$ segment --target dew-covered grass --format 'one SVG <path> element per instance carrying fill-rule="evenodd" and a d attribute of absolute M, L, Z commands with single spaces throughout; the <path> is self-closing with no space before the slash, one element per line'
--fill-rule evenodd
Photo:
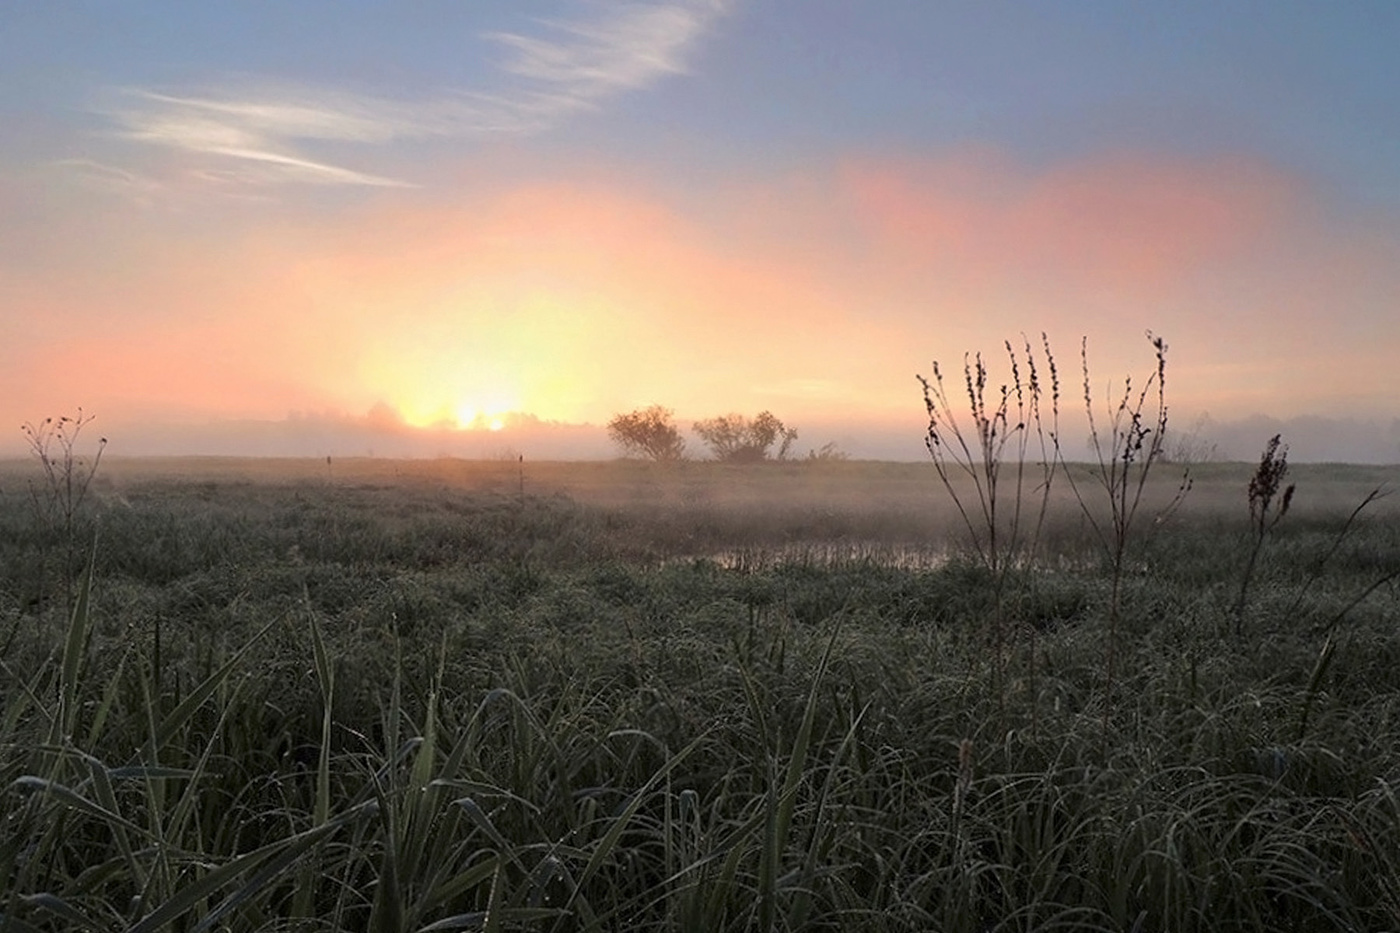
<path fill-rule="evenodd" d="M 1016 573 L 996 608 L 986 572 L 960 554 L 956 530 L 926 465 L 839 462 L 815 465 L 420 463 L 104 463 L 86 517 L 83 568 L 30 514 L 22 464 L 0 468 L 0 930 L 949 930 L 1379 930 L 1400 928 L 1400 597 L 1393 581 L 1357 597 L 1400 566 L 1400 510 L 1384 498 L 1336 538 L 1352 507 L 1396 470 L 1294 466 L 1298 500 L 1261 551 L 1242 625 L 1233 610 L 1248 552 L 1247 465 L 1207 465 L 1184 508 L 1137 540 L 1121 594 L 1117 674 L 1105 684 L 1109 573 L 1069 502 L 1052 514 L 1036 563 Z M 1006 658 L 995 664 L 987 625 L 994 610 L 1010 623 Z"/>

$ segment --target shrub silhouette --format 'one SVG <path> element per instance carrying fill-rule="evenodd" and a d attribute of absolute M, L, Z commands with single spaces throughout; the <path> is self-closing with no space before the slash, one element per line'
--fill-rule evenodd
<path fill-rule="evenodd" d="M 733 413 L 695 422 L 693 429 L 705 442 L 717 460 L 738 463 L 758 462 L 770 459 L 785 460 L 798 431 L 788 427 L 769 411 L 763 411 L 751 420 L 742 415 Z M 779 445 L 776 454 L 769 456 L 774 443 Z"/>
<path fill-rule="evenodd" d="M 610 438 L 621 447 L 626 455 L 634 455 L 660 462 L 684 459 L 686 443 L 674 423 L 672 410 L 659 405 L 652 406 L 617 415 L 609 422 L 607 427 Z"/>

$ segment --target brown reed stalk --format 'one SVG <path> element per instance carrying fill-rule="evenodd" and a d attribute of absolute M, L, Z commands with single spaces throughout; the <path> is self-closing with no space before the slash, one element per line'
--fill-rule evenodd
<path fill-rule="evenodd" d="M 1105 692 L 1104 727 L 1106 735 L 1114 685 L 1123 579 L 1136 521 L 1153 466 L 1165 459 L 1164 446 L 1169 418 L 1165 399 L 1167 343 L 1149 330 L 1146 335 L 1155 352 L 1155 369 L 1135 394 L 1131 374 L 1125 377 L 1121 396 L 1109 390 L 1108 418 L 1102 430 L 1095 416 L 1095 403 L 1087 351 L 1087 336 L 1081 339 L 1081 353 L 1085 410 L 1089 427 L 1089 442 L 1095 458 L 1090 464 L 1090 475 L 1108 504 L 1108 517 L 1101 520 L 1090 505 L 1090 495 L 1074 478 L 1073 471 L 1066 469 L 1067 480 L 1090 526 L 1104 550 L 1111 572 L 1109 631 L 1105 652 Z M 1156 515 L 1160 522 L 1178 507 L 1192 486 L 1188 465 L 1174 496 Z M 1063 456 L 1057 440 L 1055 449 Z"/>
<path fill-rule="evenodd" d="M 1250 517 L 1251 547 L 1236 599 L 1232 609 L 1235 636 L 1239 638 L 1243 632 L 1243 622 L 1248 593 L 1265 540 L 1289 510 L 1296 488 L 1295 483 L 1283 488 L 1282 484 L 1288 470 L 1287 460 L 1288 446 L 1281 443 L 1281 435 L 1276 434 L 1268 442 L 1263 450 L 1259 464 L 1248 485 L 1248 498 Z M 1284 491 L 1279 499 L 1280 488 Z"/>
<path fill-rule="evenodd" d="M 1059 387 L 1058 374 L 1046 335 L 1041 335 L 1044 363 L 1038 363 L 1030 341 L 1023 334 L 1021 350 L 1004 341 L 1010 380 L 992 389 L 986 364 L 981 354 L 964 355 L 963 382 L 970 425 L 961 420 L 949 396 L 941 368 L 935 360 L 932 380 L 916 375 L 922 387 L 928 421 L 925 444 L 941 482 L 953 501 L 963 524 L 973 557 L 992 577 L 994 604 L 992 631 L 996 693 L 1003 704 L 1008 646 L 1006 594 L 1009 577 L 1029 564 L 1038 548 L 1056 467 L 1053 439 L 1057 434 Z M 963 481 L 971 482 L 971 493 L 959 488 Z M 1048 388 L 1042 380 L 1042 367 L 1051 380 Z M 1044 410 L 1048 390 L 1049 412 Z"/>
<path fill-rule="evenodd" d="M 83 429 L 96 418 L 79 408 L 75 416 L 49 417 L 38 423 L 27 422 L 20 427 L 32 454 L 42 472 L 41 481 L 29 485 L 30 499 L 36 518 L 62 545 L 62 579 L 66 612 L 72 613 L 75 581 L 80 570 L 83 547 L 79 541 L 81 511 L 107 443 L 105 436 L 99 439 L 95 452 L 90 459 L 82 455 L 77 444 Z"/>

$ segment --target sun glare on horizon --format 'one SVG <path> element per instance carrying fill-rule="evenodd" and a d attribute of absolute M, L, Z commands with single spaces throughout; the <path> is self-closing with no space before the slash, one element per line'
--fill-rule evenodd
<path fill-rule="evenodd" d="M 432 412 L 416 412 L 412 410 L 400 410 L 403 423 L 413 428 L 426 429 L 446 429 L 462 431 L 488 430 L 493 432 L 503 430 L 512 414 L 520 414 L 511 409 L 489 410 L 479 410 L 470 406 L 463 406 L 453 410 L 444 407 Z"/>
<path fill-rule="evenodd" d="M 383 370 L 388 377 L 373 379 L 380 384 L 380 395 L 406 426 L 422 429 L 451 430 L 503 430 L 510 422 L 511 416 L 524 412 L 522 393 L 499 374 L 477 378 L 464 378 L 458 373 L 441 373 L 453 367 L 423 365 L 415 369 L 400 367 Z M 486 383 L 489 377 L 495 385 Z M 434 378 L 434 370 L 441 374 Z"/>
<path fill-rule="evenodd" d="M 456 426 L 460 430 L 481 430 L 499 431 L 504 428 L 507 415 L 511 412 L 509 406 L 500 407 L 494 406 L 481 406 L 471 403 L 464 403 L 457 407 L 455 415 Z"/>

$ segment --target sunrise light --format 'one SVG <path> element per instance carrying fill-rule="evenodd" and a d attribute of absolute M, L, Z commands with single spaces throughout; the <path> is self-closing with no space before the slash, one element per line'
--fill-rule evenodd
<path fill-rule="evenodd" d="M 0 427 L 82 407 L 97 412 L 124 454 L 237 450 L 292 452 L 412 450 L 482 456 L 508 445 L 542 456 L 614 456 L 605 427 L 614 415 L 658 403 L 682 421 L 767 410 L 801 429 L 803 451 L 835 440 L 854 456 L 924 458 L 915 372 L 1047 332 L 1071 370 L 1082 336 L 1106 373 L 1135 369 L 1149 328 L 1172 345 L 1174 410 L 1240 429 L 1239 457 L 1254 457 L 1254 417 L 1287 419 L 1295 456 L 1396 460 L 1400 387 L 1400 161 L 1390 157 L 1400 84 L 1392 80 L 1400 4 L 940 3 L 803 4 L 800 0 L 552 0 L 413 5 L 411 16 L 377 5 L 310 0 L 292 6 L 171 5 L 171 29 L 151 34 L 137 4 L 41 5 L 1 20 L 0 195 Z M 308 59 L 303 45 L 322 15 L 338 37 Z M 287 431 L 289 413 L 324 412 L 322 429 Z M 0 433 L 0 456 L 27 452 L 14 430 Z"/>
<path fill-rule="evenodd" d="M 461 430 L 479 430 L 500 431 L 505 427 L 507 415 L 513 409 L 509 403 L 498 400 L 489 404 L 465 403 L 458 406 L 455 419 L 457 428 Z"/>

